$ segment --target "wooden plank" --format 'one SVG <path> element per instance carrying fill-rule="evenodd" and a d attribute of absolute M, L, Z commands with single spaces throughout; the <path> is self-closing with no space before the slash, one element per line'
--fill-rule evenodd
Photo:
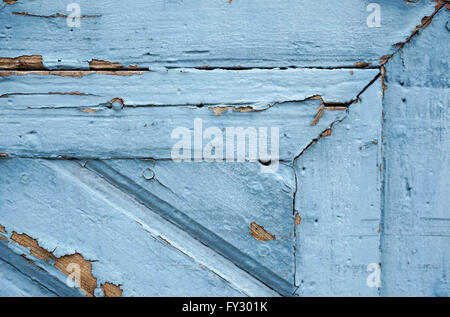
<path fill-rule="evenodd" d="M 315 96 L 321 96 L 324 102 L 331 103 L 335 102 L 342 103 L 349 102 L 379 74 L 379 70 L 344 70 L 291 69 L 285 70 L 264 70 L 258 69 L 241 71 L 219 70 L 172 69 L 154 71 L 132 76 L 113 76 L 92 72 L 80 73 L 86 75 L 80 78 L 71 76 L 49 76 L 47 72 L 38 72 L 24 76 L 25 72 L 0 72 L 0 109 L 11 108 L 58 107 L 99 107 L 115 98 L 121 98 L 128 106 L 161 105 L 222 105 L 251 106 L 256 109 L 262 109 L 276 102 L 299 101 Z"/>
<path fill-rule="evenodd" d="M 82 78 L 47 76 L 8 77 L 4 79 L 7 92 L 5 98 L 0 98 L 2 105 L 0 120 L 0 131 L 4 137 L 0 141 L 0 153 L 5 153 L 10 157 L 45 157 L 50 158 L 63 157 L 86 158 L 141 158 L 168 159 L 172 158 L 171 152 L 178 139 L 172 137 L 172 132 L 178 127 L 184 127 L 192 131 L 195 119 L 201 119 L 204 123 L 203 128 L 215 127 L 225 131 L 227 127 L 279 128 L 279 160 L 291 160 L 303 150 L 308 144 L 342 116 L 346 105 L 357 98 L 358 94 L 379 75 L 378 70 L 358 70 L 351 73 L 347 70 L 296 70 L 285 71 L 254 70 L 250 71 L 205 71 L 191 70 L 186 73 L 175 72 L 163 73 L 147 73 L 140 79 L 95 75 Z M 338 101 L 343 108 L 329 107 L 322 116 L 316 118 L 317 110 L 323 104 Z M 206 138 L 204 143 L 200 145 L 192 143 L 193 150 L 206 144 Z M 66 92 L 48 93 L 63 87 Z M 112 97 L 119 97 L 116 102 L 110 102 Z M 183 92 L 179 94 L 173 93 L 179 89 Z M 72 95 L 66 91 L 78 91 Z M 236 142 L 232 153 L 236 153 Z M 226 151 L 224 138 L 224 158 Z"/>
<path fill-rule="evenodd" d="M 397 1 L 381 0 L 377 2 L 381 8 L 381 27 L 368 27 L 367 20 L 374 10 L 368 7 L 370 1 L 348 0 L 337 5 L 332 2 L 302 1 L 288 0 L 280 2 L 266 0 L 228 1 L 188 1 L 140 0 L 129 2 L 92 1 L 78 0 L 82 17 L 80 27 L 72 27 L 67 25 L 67 3 L 52 1 L 18 1 L 11 5 L 3 3 L 0 16 L 5 26 L 0 37 L 0 57 L 17 57 L 23 55 L 39 55 L 43 57 L 42 65 L 47 68 L 89 68 L 89 62 L 96 59 L 121 64 L 124 68 L 136 64 L 140 67 L 169 66 L 184 67 L 195 67 L 203 65 L 227 67 L 267 67 L 294 66 L 322 67 L 355 66 L 359 61 L 377 66 L 382 56 L 392 54 L 396 49 L 393 45 L 406 39 L 421 22 L 422 17 L 433 14 L 436 3 L 431 1 Z M 110 67 L 118 64 L 95 62 L 95 67 Z"/>
<path fill-rule="evenodd" d="M 295 211 L 301 220 L 296 228 L 296 284 L 299 288 L 297 293 L 302 296 L 378 296 L 378 289 L 370 287 L 365 283 L 369 274 L 366 270 L 370 263 L 380 264 L 380 239 L 379 232 L 381 217 L 381 124 L 382 115 L 381 92 L 381 81 L 378 80 L 361 95 L 361 102 L 350 105 L 347 117 L 334 125 L 329 135 L 323 137 L 307 149 L 295 162 L 295 167 L 298 185 L 295 200 Z"/>
<path fill-rule="evenodd" d="M 310 125 L 321 103 L 317 99 L 301 103 L 288 103 L 274 106 L 263 112 L 233 112 L 218 116 L 209 108 L 171 107 L 127 108 L 119 112 L 112 109 L 104 109 L 93 114 L 74 109 L 52 109 L 0 111 L 0 129 L 2 137 L 0 141 L 0 153 L 5 153 L 9 157 L 76 158 L 136 158 L 175 159 L 179 153 L 190 153 L 184 157 L 189 161 L 194 160 L 196 151 L 200 151 L 199 160 L 209 159 L 206 145 L 213 138 L 206 138 L 202 144 L 195 144 L 194 139 L 194 120 L 202 120 L 203 133 L 209 127 L 214 127 L 224 131 L 221 137 L 223 151 L 219 158 L 222 162 L 230 156 L 230 150 L 234 157 L 233 161 L 237 160 L 237 140 L 230 148 L 226 143 L 227 127 L 254 127 L 256 132 L 260 127 L 279 128 L 279 135 L 268 133 L 268 154 L 275 146 L 275 138 L 279 136 L 279 160 L 291 160 L 333 123 L 341 117 L 345 111 L 326 111 L 316 126 Z M 187 129 L 186 138 L 192 141 L 189 149 L 172 152 L 174 147 L 183 137 L 171 134 L 179 127 Z M 248 139 L 245 144 L 245 160 L 252 160 L 249 155 L 250 145 Z M 261 158 L 257 152 L 256 159 Z M 273 156 L 276 160 L 274 148 Z"/>
<path fill-rule="evenodd" d="M 448 30 L 448 12 L 443 10 L 435 16 L 430 26 L 404 46 L 400 54 L 393 57 L 386 65 L 386 87 L 384 104 L 385 176 L 384 225 L 382 245 L 383 256 L 382 261 L 383 284 L 382 295 L 389 296 L 450 296 L 450 268 L 448 264 L 450 259 L 449 247 L 450 239 L 449 195 L 450 189 L 450 159 L 448 152 L 450 145 L 450 96 L 449 63 L 448 54 L 441 54 L 449 51 Z"/>
<path fill-rule="evenodd" d="M 94 294 L 101 297 L 100 284 L 112 283 L 121 287 L 124 296 L 207 296 L 213 294 L 220 296 L 277 296 L 275 292 L 253 276 L 254 272 L 242 271 L 236 264 L 209 248 L 175 225 L 160 217 L 157 213 L 137 202 L 134 198 L 117 187 L 113 187 L 101 177 L 73 161 L 55 161 L 32 159 L 0 160 L 0 173 L 5 181 L 0 184 L 2 196 L 8 198 L 0 200 L 1 220 L 9 233 L 13 232 L 24 233 L 36 240 L 41 248 L 51 251 L 56 258 L 77 252 L 92 263 L 92 274 L 96 279 L 97 287 Z M 42 265 L 47 271 L 51 263 L 29 256 L 38 265 Z M 8 246 L 15 248 L 17 252 L 28 254 L 28 249 L 20 248 L 12 240 Z M 66 276 L 54 268 L 55 273 L 62 281 L 66 281 Z M 154 190 L 161 193 L 164 188 L 160 187 Z M 247 240 L 253 239 L 248 231 Z M 275 247 L 287 242 L 280 241 Z"/>
<path fill-rule="evenodd" d="M 117 173 L 125 176 L 134 183 L 137 189 L 132 192 L 142 200 L 149 200 L 154 203 L 160 198 L 171 205 L 170 214 L 177 210 L 210 230 L 209 236 L 216 234 L 241 251 L 255 259 L 289 282 L 293 285 L 293 255 L 292 196 L 295 189 L 293 170 L 288 164 L 281 164 L 277 172 L 270 175 L 259 174 L 259 163 L 175 163 L 171 161 L 162 161 L 114 160 L 105 162 L 108 168 L 94 168 L 119 187 L 129 187 L 127 183 L 118 182 L 118 177 L 111 177 Z M 253 222 L 262 226 L 275 238 L 263 244 L 251 236 L 250 226 Z M 196 236 L 195 228 L 188 224 L 182 226 Z M 147 180 L 143 172 L 152 170 L 153 179 Z M 223 243 L 213 243 L 213 248 L 221 248 Z M 153 209 L 166 209 L 158 203 Z M 93 162 L 89 162 L 85 165 L 89 168 Z M 241 255 L 235 262 L 242 261 Z M 174 219 L 177 224 L 181 220 Z M 152 195 L 158 197 L 153 200 Z"/>
<path fill-rule="evenodd" d="M 69 296 L 75 297 L 83 295 L 78 289 L 72 289 L 61 281 L 54 277 L 30 260 L 19 255 L 9 248 L 0 240 L 0 286 L 0 296 L 5 297 L 46 297 Z"/>

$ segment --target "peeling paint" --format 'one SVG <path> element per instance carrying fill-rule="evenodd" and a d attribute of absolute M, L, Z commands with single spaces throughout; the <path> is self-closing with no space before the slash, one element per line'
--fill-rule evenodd
<path fill-rule="evenodd" d="M 327 106 L 326 104 L 325 109 L 325 110 L 330 111 L 344 111 L 348 109 L 348 107 L 346 106 Z"/>
<path fill-rule="evenodd" d="M 416 26 L 416 27 L 411 34 L 407 37 L 405 41 L 394 44 L 394 46 L 398 48 L 399 49 L 403 47 L 406 43 L 410 42 L 412 38 L 418 34 L 419 34 L 420 30 L 421 30 L 429 26 L 432 20 L 439 10 L 443 8 L 446 5 L 447 1 L 441 0 L 432 0 L 436 2 L 435 10 L 432 14 L 431 16 L 427 16 L 423 17 L 420 24 Z M 384 60 L 383 65 L 389 59 L 393 54 L 388 57 L 389 58 Z M 383 56 L 382 58 L 382 62 L 383 60 L 386 56 Z"/>
<path fill-rule="evenodd" d="M 266 241 L 272 240 L 276 239 L 275 235 L 270 234 L 269 232 L 265 230 L 263 226 L 256 224 L 258 223 L 253 222 L 250 224 L 250 228 L 251 234 L 256 240 L 261 242 Z"/>
<path fill-rule="evenodd" d="M 300 225 L 300 224 L 302 220 L 302 219 L 299 214 L 298 211 L 295 215 L 295 224 L 296 226 Z"/>
<path fill-rule="evenodd" d="M 330 129 L 332 128 L 328 129 L 323 132 L 322 131 L 321 137 L 327 137 L 332 135 L 332 129 Z"/>
<path fill-rule="evenodd" d="M 317 125 L 324 112 L 325 108 L 324 104 L 320 105 L 317 111 L 314 119 L 311 124 L 313 126 Z"/>
<path fill-rule="evenodd" d="M 87 113 L 95 113 L 100 109 L 85 108 L 80 110 Z"/>
<path fill-rule="evenodd" d="M 111 283 L 105 283 L 101 285 L 101 289 L 103 290 L 104 296 L 105 297 L 121 297 L 123 292 L 123 291 L 120 287 L 120 285 L 116 285 Z"/>
<path fill-rule="evenodd" d="M 12 96 L 18 96 L 37 95 L 68 95 L 87 96 L 92 96 L 92 94 L 83 93 L 76 91 L 72 91 L 74 92 L 56 92 L 36 93 L 17 93 L 19 92 L 13 93 L 9 93 L 0 95 L 0 98 L 8 98 Z"/>
<path fill-rule="evenodd" d="M 110 103 L 119 103 L 123 105 L 124 105 L 124 100 L 121 98 L 116 97 L 112 99 L 111 98 Z"/>
<path fill-rule="evenodd" d="M 90 70 L 115 70 L 122 69 L 124 68 L 121 63 L 115 62 L 111 62 L 103 60 L 93 59 L 90 61 L 89 62 L 89 66 Z"/>
<path fill-rule="evenodd" d="M 54 266 L 64 274 L 69 275 L 74 272 L 66 270 L 70 264 L 75 264 L 80 266 L 81 272 L 79 286 L 85 293 L 88 297 L 94 297 L 94 292 L 97 286 L 97 279 L 93 276 L 92 271 L 92 263 L 84 258 L 81 254 L 77 253 L 70 255 L 66 255 L 59 258 L 56 258 Z"/>
<path fill-rule="evenodd" d="M 448 4 L 448 0 L 431 0 L 435 2 L 436 2 L 435 10 L 438 10 L 443 7 L 442 6 L 446 5 L 446 6 L 448 10 L 450 5 Z"/>
<path fill-rule="evenodd" d="M 0 224 L 0 232 L 5 233 L 7 232 L 5 227 L 4 226 Z"/>
<path fill-rule="evenodd" d="M 392 56 L 393 55 L 384 55 L 386 56 L 382 56 L 380 59 L 380 65 L 384 65 Z"/>
<path fill-rule="evenodd" d="M 29 17 L 48 18 L 67 18 L 68 16 L 69 15 L 58 13 L 57 13 L 49 15 L 41 15 L 33 14 L 26 12 L 12 12 L 13 15 L 25 16 Z M 101 17 L 101 15 L 81 15 L 80 18 L 94 18 Z"/>
<path fill-rule="evenodd" d="M 384 97 L 384 92 L 386 91 L 387 87 L 385 84 L 385 82 L 386 70 L 384 64 L 380 69 L 381 77 L 382 89 L 383 95 Z"/>
<path fill-rule="evenodd" d="M 0 69 L 15 69 L 19 70 L 24 69 L 30 70 L 39 69 L 44 69 L 42 57 L 41 55 L 25 55 L 17 57 L 14 58 L 0 57 Z"/>
<path fill-rule="evenodd" d="M 0 153 L 0 158 L 7 158 L 8 156 L 8 154 L 6 153 Z"/>
<path fill-rule="evenodd" d="M 366 68 L 371 66 L 372 64 L 373 63 L 365 62 L 356 62 L 355 65 L 356 68 Z"/>
<path fill-rule="evenodd" d="M 31 255 L 41 260 L 45 260 L 46 262 L 50 262 L 50 260 L 54 260 L 56 259 L 54 255 L 50 252 L 41 247 L 37 241 L 26 234 L 25 233 L 21 234 L 19 234 L 14 231 L 11 236 L 11 241 L 15 242 L 21 246 L 30 250 L 30 255 Z"/>
<path fill-rule="evenodd" d="M 145 74 L 146 70 L 141 70 L 105 71 L 94 71 L 72 70 L 63 70 L 55 71 L 45 70 L 43 71 L 0 71 L 0 77 L 19 76 L 24 76 L 32 74 L 43 76 L 51 76 L 68 77 L 81 78 L 93 74 L 105 75 L 118 76 L 129 76 Z"/>
<path fill-rule="evenodd" d="M 3 0 L 3 2 L 8 4 L 11 5 L 15 4 L 17 1 L 18 0 Z"/>
<path fill-rule="evenodd" d="M 14 231 L 11 236 L 11 240 L 21 246 L 29 249 L 30 255 L 51 264 L 65 275 L 70 276 L 74 274 L 73 268 L 70 272 L 69 270 L 70 264 L 78 265 L 80 269 L 80 278 L 77 282 L 81 290 L 89 297 L 95 297 L 94 293 L 97 286 L 97 280 L 92 273 L 92 265 L 91 261 L 85 259 L 80 253 L 76 253 L 57 257 L 51 252 L 41 247 L 36 239 L 33 238 L 24 233 L 20 234 Z M 111 294 L 118 294 L 117 290 L 113 291 L 113 287 L 109 286 L 107 288 Z M 110 283 L 104 283 L 108 284 L 115 285 Z"/>
<path fill-rule="evenodd" d="M 221 106 L 219 107 L 210 107 L 207 109 L 212 109 L 215 115 L 217 116 L 221 116 L 222 114 L 230 109 L 236 112 L 243 112 L 241 113 L 251 112 L 255 110 L 250 106 L 243 107 L 227 106 Z"/>
<path fill-rule="evenodd" d="M 5 236 L 1 235 L 0 236 L 0 240 L 2 240 L 6 242 L 10 242 L 9 241 Z"/>

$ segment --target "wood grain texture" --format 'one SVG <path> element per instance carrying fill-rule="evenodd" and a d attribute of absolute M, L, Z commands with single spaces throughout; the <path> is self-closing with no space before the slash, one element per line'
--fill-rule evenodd
<path fill-rule="evenodd" d="M 350 105 L 347 117 L 333 126 L 331 136 L 321 138 L 300 156 L 294 163 L 297 177 L 297 192 L 295 198 L 295 208 L 302 220 L 296 228 L 296 283 L 299 288 L 298 294 L 302 296 L 377 296 L 378 292 L 377 288 L 371 288 L 366 285 L 367 273 L 366 268 L 369 263 L 380 263 L 379 231 L 381 215 L 381 125 L 382 114 L 381 91 L 381 81 L 377 80 L 361 97 L 361 102 Z"/>
<path fill-rule="evenodd" d="M 316 118 L 316 112 L 322 103 L 339 102 L 345 105 L 357 98 L 358 94 L 379 75 L 379 70 L 355 70 L 352 75 L 346 70 L 297 70 L 202 71 L 198 70 L 147 73 L 141 77 L 128 78 L 97 75 L 80 78 L 64 78 L 56 76 L 14 76 L 3 79 L 5 92 L 0 100 L 2 107 L 0 111 L 1 133 L 5 136 L 0 141 L 0 153 L 5 153 L 10 157 L 40 157 L 49 158 L 64 157 L 87 158 L 140 158 L 171 159 L 171 150 L 177 140 L 172 138 L 172 131 L 179 126 L 192 130 L 196 118 L 204 121 L 204 129 L 211 126 L 222 128 L 231 127 L 280 127 L 280 160 L 291 160 L 341 116 L 346 108 L 325 110 L 320 118 Z M 63 87 L 66 92 L 54 92 Z M 17 87 L 22 87 L 21 91 L 14 93 Z M 219 107 L 229 107 L 234 104 L 232 109 Z"/>
<path fill-rule="evenodd" d="M 81 290 L 67 286 L 63 280 L 54 275 L 58 273 L 62 275 L 62 273 L 56 270 L 45 262 L 41 263 L 31 260 L 19 252 L 21 251 L 17 249 L 11 244 L 7 245 L 4 241 L 0 241 L 0 285 L 3 285 L 0 289 L 0 296 L 5 297 L 11 297 L 15 296 L 22 297 L 54 297 L 63 296 L 80 297 L 85 295 Z"/>
<path fill-rule="evenodd" d="M 154 71 L 132 76 L 110 76 L 100 73 L 89 72 L 83 77 L 48 76 L 48 72 L 20 76 L 20 72 L 15 72 L 14 76 L 0 77 L 0 105 L 2 109 L 14 108 L 18 109 L 29 108 L 50 107 L 97 108 L 115 98 L 122 98 L 127 106 L 163 105 L 251 106 L 255 109 L 263 109 L 274 103 L 290 101 L 300 101 L 315 96 L 321 96 L 326 103 L 345 103 L 350 101 L 379 74 L 379 70 L 360 70 L 356 69 L 351 72 L 345 69 L 331 70 L 306 69 L 270 70 L 255 69 L 242 71 L 221 70 L 170 69 Z"/>
<path fill-rule="evenodd" d="M 164 295 L 192 295 L 207 296 L 212 293 L 223 296 L 241 296 L 245 295 L 276 296 L 277 294 L 246 272 L 237 268 L 233 262 L 212 250 L 178 227 L 169 222 L 156 213 L 136 201 L 134 197 L 112 186 L 101 177 L 75 162 L 28 159 L 1 160 L 0 165 L 2 178 L 9 181 L 1 183 L 2 195 L 9 198 L 0 202 L 2 213 L 2 221 L 8 229 L 13 231 L 18 228 L 32 237 L 37 238 L 41 247 L 47 250 L 53 250 L 54 257 L 61 257 L 78 252 L 86 259 L 92 262 L 92 273 L 97 280 L 96 296 L 100 296 L 100 285 L 109 282 L 122 287 L 125 296 Z M 46 262 L 36 260 L 36 264 L 51 272 L 63 282 L 67 277 L 55 269 L 51 270 Z M 243 236 L 236 235 L 237 240 L 245 236 L 254 241 L 249 232 Z M 28 210 L 26 217 L 15 210 Z M 35 192 L 34 198 L 29 197 L 27 193 Z M 165 187 L 160 187 L 159 191 L 166 191 Z M 27 191 L 19 190 L 26 185 Z M 54 197 L 59 191 L 61 198 Z"/>
<path fill-rule="evenodd" d="M 12 5 L 4 4 L 0 14 L 0 18 L 7 28 L 2 30 L 0 40 L 0 57 L 17 57 L 23 55 L 42 55 L 44 66 L 48 68 L 89 68 L 89 62 L 94 59 L 118 63 L 125 67 L 136 65 L 143 67 L 195 67 L 204 65 L 228 67 L 268 67 L 293 66 L 321 67 L 354 66 L 359 62 L 378 65 L 382 56 L 392 54 L 396 49 L 393 45 L 406 39 L 425 16 L 431 15 L 435 8 L 435 1 L 419 1 L 415 2 L 382 0 L 377 2 L 381 7 L 382 27 L 368 27 L 366 21 L 371 12 L 366 9 L 371 1 L 347 0 L 339 3 L 289 0 L 280 2 L 267 0 L 229 1 L 225 0 L 215 1 L 202 0 L 188 1 L 141 0 L 129 2 L 91 1 L 81 0 L 76 2 L 80 5 L 82 18 L 80 27 L 68 27 L 67 22 L 67 3 L 51 0 L 42 5 L 42 1 L 20 1 Z"/>
<path fill-rule="evenodd" d="M 384 224 L 382 250 L 383 276 L 383 296 L 450 296 L 450 281 L 449 252 L 450 222 L 449 209 L 450 175 L 448 150 L 450 146 L 450 107 L 449 50 L 448 11 L 443 10 L 437 14 L 428 28 L 404 46 L 400 54 L 391 59 L 386 66 L 386 87 L 384 103 L 385 179 Z"/>
<path fill-rule="evenodd" d="M 68 27 L 67 3 L 55 0 L 1 1 L 0 6 L 0 232 L 0 296 L 400 296 L 450 296 L 448 193 L 449 189 L 450 103 L 448 10 L 441 1 L 377 1 L 381 8 L 381 26 L 372 28 L 366 25 L 368 0 L 346 0 L 341 2 L 248 0 L 244 1 L 142 0 L 118 2 L 80 0 L 81 27 Z M 260 173 L 264 167 L 275 163 L 247 159 L 242 162 L 173 162 L 170 151 L 177 140 L 170 135 L 179 126 L 192 132 L 195 119 L 202 119 L 203 128 L 215 127 L 224 132 L 227 127 L 280 127 L 280 160 L 274 173 Z M 67 286 L 70 263 L 82 266 L 81 288 Z M 373 287 L 367 284 L 369 263 L 382 269 L 381 286 Z"/>

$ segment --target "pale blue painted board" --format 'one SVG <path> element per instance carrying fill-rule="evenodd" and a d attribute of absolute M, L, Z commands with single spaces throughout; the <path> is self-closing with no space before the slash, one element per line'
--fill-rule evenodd
<path fill-rule="evenodd" d="M 371 263 L 380 263 L 379 230 L 381 215 L 381 121 L 382 117 L 381 94 L 381 81 L 378 80 L 361 95 L 361 101 L 350 106 L 346 117 L 333 125 L 331 136 L 321 138 L 301 155 L 295 163 L 298 186 L 295 203 L 295 208 L 302 220 L 297 227 L 296 262 L 296 283 L 299 288 L 297 294 L 304 296 L 378 296 L 378 288 L 369 288 L 366 282 L 368 275 L 366 268 Z"/>
<path fill-rule="evenodd" d="M 317 128 L 309 125 L 319 101 L 282 103 L 322 94 L 326 102 L 350 102 L 378 75 L 378 70 L 318 70 L 288 69 L 236 71 L 164 70 L 128 77 L 91 74 L 82 78 L 31 75 L 2 77 L 0 84 L 3 152 L 18 156 L 45 157 L 72 154 L 77 157 L 148 157 L 144 143 L 128 152 L 130 135 L 123 132 L 155 115 L 161 123 L 178 112 L 180 116 L 160 132 L 165 135 L 180 120 L 187 125 L 197 113 L 213 125 L 250 122 L 254 124 L 283 122 L 283 127 L 291 128 L 292 140 L 282 146 L 289 161 L 330 125 L 333 134 L 308 147 L 292 168 L 285 161 L 276 175 L 258 175 L 258 163 L 179 165 L 169 161 L 135 161 L 79 162 L 18 159 L 0 160 L 1 181 L 0 222 L 10 231 L 26 232 L 58 255 L 79 251 L 94 262 L 94 273 L 100 283 L 111 282 L 124 285 L 124 295 L 250 295 L 263 296 L 286 295 L 298 286 L 297 295 L 402 295 L 449 296 L 449 251 L 448 183 L 449 144 L 448 13 L 443 9 L 429 26 L 403 47 L 387 65 L 383 129 L 384 191 L 382 195 L 380 167 L 381 87 L 379 79 L 361 96 L 362 101 L 351 105 L 347 116 L 326 111 Z M 354 1 L 320 4 L 310 1 L 295 4 L 264 1 L 203 2 L 163 1 L 123 3 L 91 3 L 84 14 L 102 13 L 102 17 L 83 19 L 81 29 L 67 29 L 64 18 L 48 18 L 14 15 L 10 12 L 24 10 L 32 14 L 51 14 L 64 11 L 65 3 L 53 2 L 43 7 L 38 0 L 12 5 L 1 4 L 0 18 L 7 24 L 0 32 L 0 56 L 43 54 L 45 67 L 86 67 L 89 59 L 98 58 L 146 67 L 173 66 L 189 67 L 207 64 L 214 66 L 353 66 L 356 61 L 378 62 L 380 57 L 398 50 L 391 45 L 404 40 L 425 15 L 433 13 L 435 2 L 422 1 L 411 5 L 401 1 L 381 1 L 383 28 L 366 28 L 366 2 Z M 260 109 L 282 102 L 260 113 L 226 113 L 217 118 L 207 107 L 197 108 L 196 104 L 250 106 Z M 252 218 L 279 238 L 263 243 L 255 241 L 246 230 Z M 367 264 L 382 263 L 382 289 L 366 286 Z M 190 218 L 187 222 L 167 215 L 164 208 L 151 209 L 148 197 L 156 197 Z M 81 124 L 88 118 L 104 125 L 89 144 L 89 130 Z M 18 272 L 10 293 L 21 293 L 28 280 Z M 110 98 L 122 97 L 129 107 L 117 112 L 111 109 Z M 144 181 L 141 170 L 148 167 L 155 171 L 156 179 Z M 294 241 L 294 210 L 303 217 Z M 25 251 L 11 246 L 11 250 L 0 251 L 0 258 Z M 114 139 L 103 133 L 121 122 Z M 156 129 L 148 136 L 153 142 L 162 140 Z M 65 276 L 54 270 L 48 276 L 65 281 Z M 99 109 L 94 115 L 80 112 L 83 107 Z M 301 130 L 292 118 L 301 111 Z M 80 96 L 55 94 L 75 91 L 88 94 Z M 296 172 L 298 190 L 292 207 Z M 66 145 L 73 146 L 69 153 L 60 153 Z M 142 10 L 154 3 L 155 12 Z M 227 243 L 214 248 L 220 237 Z M 30 293 L 46 293 L 30 286 Z M 35 130 L 23 140 L 17 136 Z M 221 217 L 217 209 L 233 218 Z M 381 247 L 378 229 L 381 221 Z"/>
<path fill-rule="evenodd" d="M 387 88 L 384 101 L 384 155 L 385 166 L 384 223 L 382 250 L 383 296 L 450 296 L 450 195 L 450 106 L 449 51 L 450 35 L 448 22 L 449 16 L 448 11 L 443 10 L 436 15 L 431 24 L 401 50 L 387 65 L 386 82 Z"/>
<path fill-rule="evenodd" d="M 276 173 L 261 174 L 259 163 L 175 163 L 171 161 L 143 161 L 113 160 L 106 163 L 122 174 L 134 181 L 143 189 L 169 203 L 174 207 L 203 226 L 260 263 L 293 285 L 294 269 L 294 256 L 293 252 L 294 242 L 292 207 L 293 195 L 295 188 L 294 174 L 290 165 L 281 164 Z M 264 242 L 257 241 L 250 235 L 250 226 L 251 222 L 256 222 L 277 238 Z M 146 180 L 143 176 L 143 172 L 149 168 L 154 174 L 154 180 Z M 193 230 L 185 225 L 184 230 Z M 214 243 L 213 249 L 219 247 Z"/>
<path fill-rule="evenodd" d="M 171 150 L 177 141 L 170 136 L 176 127 L 185 127 L 193 131 L 194 119 L 199 118 L 204 121 L 203 129 L 213 126 L 223 129 L 227 127 L 278 127 L 280 131 L 280 160 L 291 160 L 334 121 L 342 115 L 342 111 L 326 111 L 316 126 L 311 125 L 321 102 L 317 100 L 304 100 L 320 94 L 324 102 L 348 104 L 379 75 L 379 70 L 322 70 L 296 69 L 292 70 L 205 71 L 195 70 L 151 72 L 129 78 L 120 76 L 91 75 L 81 78 L 50 76 L 12 76 L 1 79 L 4 98 L 0 98 L 1 128 L 0 153 L 6 153 L 11 157 L 42 157 L 53 158 L 62 156 L 80 158 L 140 158 L 171 159 Z M 231 105 L 264 111 L 242 113 L 230 110 L 218 116 L 211 107 Z M 109 101 L 115 97 L 124 98 L 125 108 L 115 111 Z M 60 93 L 76 92 L 88 95 L 60 95 Z M 80 111 L 91 109 L 98 112 L 92 113 Z"/>
<path fill-rule="evenodd" d="M 198 119 L 202 120 L 203 133 L 209 127 L 217 127 L 224 131 L 222 136 L 223 146 L 222 161 L 228 151 L 225 140 L 228 135 L 226 131 L 227 127 L 259 128 L 265 127 L 269 128 L 268 149 L 270 154 L 272 147 L 272 137 L 269 129 L 274 127 L 279 129 L 279 160 L 291 160 L 303 150 L 313 139 L 318 137 L 332 122 L 344 115 L 342 110 L 326 111 L 317 125 L 311 126 L 320 105 L 320 100 L 311 100 L 306 102 L 296 103 L 288 103 L 276 105 L 265 111 L 244 113 L 232 111 L 219 116 L 206 107 L 166 107 L 126 108 L 120 111 L 105 108 L 94 114 L 83 112 L 78 109 L 50 109 L 6 110 L 0 111 L 0 130 L 3 137 L 0 141 L 0 153 L 6 153 L 11 157 L 33 157 L 56 158 L 61 157 L 84 158 L 139 158 L 172 159 L 172 149 L 180 141 L 181 136 L 172 137 L 173 132 L 177 127 L 189 129 L 191 135 L 186 137 L 191 140 L 191 159 L 196 149 L 200 150 L 204 159 L 203 147 L 213 138 L 205 138 L 201 145 L 194 144 L 194 120 Z M 234 143 L 233 153 L 237 154 L 237 142 Z"/>
<path fill-rule="evenodd" d="M 78 289 L 69 287 L 65 284 L 65 280 L 56 278 L 50 274 L 47 270 L 52 271 L 45 265 L 39 266 L 14 252 L 10 244 L 8 249 L 7 242 L 0 240 L 0 297 L 45 297 L 68 296 L 76 297 L 85 295 Z"/>
<path fill-rule="evenodd" d="M 1 160 L 0 167 L 2 200 L 0 202 L 1 222 L 9 231 L 24 232 L 37 239 L 40 245 L 47 250 L 54 250 L 55 257 L 80 252 L 87 260 L 93 260 L 93 274 L 98 280 L 98 286 L 105 282 L 123 285 L 124 296 L 207 296 L 213 293 L 218 296 L 245 296 L 247 287 L 246 277 L 240 279 L 241 273 L 225 268 L 224 277 L 218 268 L 211 268 L 199 261 L 196 255 L 190 255 L 192 246 L 185 251 L 167 243 L 166 235 L 171 235 L 170 226 L 160 233 L 151 223 L 148 212 L 131 198 L 114 189 L 103 180 L 75 162 L 63 161 L 21 160 Z M 263 295 L 265 287 L 262 285 L 248 294 Z M 171 234 L 180 239 L 186 239 L 182 234 Z M 65 282 L 66 276 L 60 273 L 60 278 Z M 202 247 L 193 249 L 202 254 Z M 235 280 L 242 280 L 242 285 L 236 284 Z"/>
<path fill-rule="evenodd" d="M 324 102 L 348 103 L 379 74 L 379 70 L 341 69 L 328 70 L 310 69 L 255 69 L 242 71 L 222 70 L 171 69 L 154 71 L 132 76 L 114 76 L 90 72 L 86 72 L 83 78 L 44 75 L 40 72 L 24 76 L 16 75 L 0 77 L 0 104 L 3 109 L 15 109 L 49 107 L 94 107 L 103 107 L 113 98 L 122 98 L 127 106 L 194 105 L 222 105 L 251 106 L 257 109 L 263 109 L 275 103 L 291 101 L 299 101 L 318 95 L 322 96 Z"/>
<path fill-rule="evenodd" d="M 69 2 L 32 0 L 18 2 L 13 5 L 2 4 L 0 15 L 3 27 L 0 34 L 0 57 L 11 57 L 34 54 L 43 55 L 45 66 L 53 68 L 87 68 L 90 59 L 102 59 L 121 63 L 126 67 L 137 64 L 142 67 L 168 66 L 187 67 L 204 65 L 219 66 L 269 67 L 292 66 L 303 67 L 354 66 L 356 62 L 369 62 L 377 66 L 382 56 L 392 54 L 396 49 L 393 44 L 404 41 L 421 22 L 422 17 L 433 14 L 435 2 L 427 1 L 408 2 L 401 0 L 380 0 L 375 2 L 381 6 L 381 27 L 368 27 L 366 20 L 372 12 L 367 7 L 371 0 L 322 1 L 310 0 L 305 1 L 235 0 L 231 3 L 227 0 L 186 0 L 182 1 L 144 0 L 122 2 L 78 0 L 82 15 L 100 15 L 99 17 L 83 18 L 80 27 L 67 27 L 66 18 L 49 18 L 11 14 L 17 12 L 47 16 L 58 14 L 70 14 L 65 9 Z"/>

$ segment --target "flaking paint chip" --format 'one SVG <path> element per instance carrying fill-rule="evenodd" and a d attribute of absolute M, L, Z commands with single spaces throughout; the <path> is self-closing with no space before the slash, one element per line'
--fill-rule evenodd
<path fill-rule="evenodd" d="M 106 282 L 100 286 L 103 291 L 104 295 L 104 297 L 121 297 L 123 292 L 123 291 L 120 287 L 120 285 L 114 285 L 116 284 Z"/>
<path fill-rule="evenodd" d="M 30 255 L 46 262 L 50 262 L 50 258 L 54 263 L 55 268 L 62 272 L 64 274 L 71 277 L 74 273 L 72 264 L 78 266 L 80 270 L 80 276 L 77 282 L 80 289 L 89 297 L 95 297 L 94 293 L 97 286 L 97 280 L 92 273 L 92 265 L 91 261 L 85 259 L 81 254 L 77 253 L 56 257 L 53 253 L 48 251 L 40 246 L 37 240 L 24 233 L 19 234 L 13 231 L 11 238 L 12 241 L 30 250 Z M 102 288 L 105 294 L 117 295 L 123 291 L 121 289 L 117 290 L 117 286 L 111 283 L 104 283 L 111 285 L 106 287 L 107 291 Z"/>
<path fill-rule="evenodd" d="M 250 224 L 250 228 L 251 234 L 256 240 L 261 242 L 266 241 L 272 240 L 276 239 L 276 236 L 272 234 L 265 230 L 263 226 L 256 224 L 258 223 L 253 222 Z"/>
<path fill-rule="evenodd" d="M 324 105 L 320 105 L 316 113 L 315 117 L 311 124 L 313 126 L 317 125 L 317 124 L 324 113 L 325 107 Z"/>
<path fill-rule="evenodd" d="M 298 211 L 295 216 L 295 224 L 296 226 L 300 225 L 302 219 L 299 214 Z"/>

